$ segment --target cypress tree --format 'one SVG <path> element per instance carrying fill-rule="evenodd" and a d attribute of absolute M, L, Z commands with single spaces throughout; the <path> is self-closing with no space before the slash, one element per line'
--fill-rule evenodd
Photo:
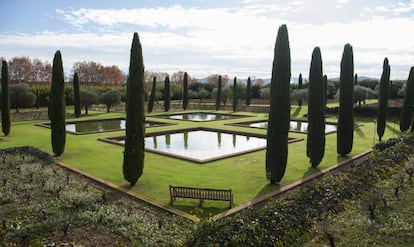
<path fill-rule="evenodd" d="M 64 151 L 66 139 L 65 120 L 66 115 L 65 106 L 64 81 L 64 75 L 61 55 L 60 51 L 57 51 L 54 56 L 53 62 L 52 73 L 52 82 L 50 92 L 50 98 L 48 111 L 49 113 L 49 118 L 51 122 L 51 137 L 52 147 L 53 151 L 56 156 L 60 156 Z"/>
<path fill-rule="evenodd" d="M 247 80 L 246 93 L 246 105 L 249 106 L 251 102 L 251 80 L 249 76 Z"/>
<path fill-rule="evenodd" d="M 215 106 L 217 112 L 220 108 L 221 100 L 222 82 L 222 78 L 220 74 L 218 78 L 217 91 L 216 100 L 216 104 Z"/>
<path fill-rule="evenodd" d="M 323 78 L 323 84 L 324 90 L 323 88 L 324 102 L 324 107 L 325 109 L 327 105 L 328 95 L 327 90 L 328 80 L 327 75 L 324 75 Z"/>
<path fill-rule="evenodd" d="M 354 107 L 353 99 L 354 73 L 353 50 L 351 44 L 345 44 L 341 60 L 340 81 L 339 111 L 338 113 L 337 136 L 337 153 L 343 156 L 348 154 L 352 151 L 353 139 L 354 126 L 353 105 Z"/>
<path fill-rule="evenodd" d="M 164 111 L 169 111 L 170 107 L 170 82 L 169 77 L 168 75 L 165 79 L 164 97 Z"/>
<path fill-rule="evenodd" d="M 135 31 L 133 38 L 131 48 L 129 71 L 129 76 L 127 82 L 126 122 L 126 134 L 124 155 L 123 164 L 123 174 L 125 179 L 129 182 L 131 187 L 136 184 L 137 181 L 141 176 L 143 172 L 144 162 L 144 152 L 145 144 L 144 140 L 145 136 L 145 116 L 144 109 L 145 99 L 144 92 L 145 94 L 144 85 L 144 66 L 143 62 L 142 49 L 138 34 Z"/>
<path fill-rule="evenodd" d="M 9 81 L 8 70 L 8 66 L 7 62 L 4 60 L 2 61 L 1 82 L 1 89 L 2 95 L 1 100 L 2 100 L 1 104 L 2 128 L 2 132 L 3 132 L 5 136 L 9 135 L 11 126 L 10 113 L 10 96 Z"/>
<path fill-rule="evenodd" d="M 355 73 L 354 80 L 354 85 L 358 85 L 358 77 L 357 73 Z"/>
<path fill-rule="evenodd" d="M 380 81 L 379 90 L 379 100 L 377 122 L 377 132 L 379 139 L 380 142 L 385 131 L 386 119 L 386 112 L 388 101 L 388 95 L 390 79 L 390 67 L 389 65 L 388 58 L 385 58 L 383 64 L 383 70 Z"/>
<path fill-rule="evenodd" d="M 270 98 L 270 108 L 268 121 L 267 136 L 266 161 L 266 175 L 271 184 L 279 183 L 283 177 L 286 169 L 288 152 L 288 134 L 290 122 L 290 89 L 291 63 L 289 41 L 287 27 L 285 24 L 280 26 L 278 32 L 274 50 L 274 56 L 272 72 Z"/>
<path fill-rule="evenodd" d="M 237 86 L 237 79 L 238 78 L 234 77 L 233 90 L 233 99 L 232 104 L 233 112 L 236 112 L 237 110 L 238 103 Z"/>
<path fill-rule="evenodd" d="M 406 86 L 406 90 L 400 118 L 400 130 L 403 132 L 409 129 L 410 127 L 411 122 L 413 114 L 414 93 L 414 65 L 410 70 Z"/>
<path fill-rule="evenodd" d="M 325 95 L 324 90 L 324 82 L 322 70 L 322 61 L 320 49 L 319 47 L 315 47 L 313 51 L 309 76 L 309 92 L 308 115 L 308 122 L 307 145 L 307 155 L 310 159 L 312 167 L 317 167 L 320 163 L 323 158 L 325 149 L 325 97 L 321 97 L 321 95 Z"/>
<path fill-rule="evenodd" d="M 79 79 L 78 74 L 79 73 L 75 72 L 73 80 L 74 99 L 74 108 L 75 116 L 76 118 L 80 117 L 81 113 L 81 105 L 80 94 Z"/>
<path fill-rule="evenodd" d="M 148 111 L 150 114 L 153 110 L 154 103 L 155 99 L 156 89 L 156 76 L 153 77 L 153 78 L 151 94 L 150 95 L 148 106 Z"/>
<path fill-rule="evenodd" d="M 188 106 L 188 100 L 189 102 L 188 95 L 188 76 L 187 72 L 184 73 L 183 86 L 183 109 L 186 110 Z"/>
<path fill-rule="evenodd" d="M 300 72 L 298 80 L 298 90 L 302 89 L 303 82 L 302 79 L 302 75 Z M 303 103 L 302 98 L 298 98 L 298 106 L 301 107 Z"/>

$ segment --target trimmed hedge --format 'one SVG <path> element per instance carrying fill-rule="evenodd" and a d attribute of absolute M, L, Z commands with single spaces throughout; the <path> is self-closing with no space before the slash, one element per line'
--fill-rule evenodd
<path fill-rule="evenodd" d="M 342 210 L 342 203 L 348 199 L 356 199 L 362 196 L 364 192 L 372 188 L 381 179 L 389 176 L 394 168 L 405 165 L 404 163 L 414 151 L 414 135 L 406 134 L 398 138 L 394 138 L 375 146 L 370 158 L 361 164 L 342 171 L 339 173 L 326 175 L 306 187 L 292 193 L 286 197 L 275 199 L 262 209 L 250 209 L 237 216 L 225 218 L 216 222 L 208 221 L 201 223 L 195 233 L 185 246 L 302 246 L 306 240 L 302 237 L 307 234 L 315 223 L 326 212 L 336 213 Z"/>

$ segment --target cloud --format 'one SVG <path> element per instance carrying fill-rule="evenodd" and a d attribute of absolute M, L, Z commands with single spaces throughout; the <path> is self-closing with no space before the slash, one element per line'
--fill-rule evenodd
<path fill-rule="evenodd" d="M 184 70 L 197 77 L 205 77 L 213 73 L 221 73 L 242 78 L 252 75 L 258 78 L 270 78 L 274 46 L 278 27 L 285 22 L 288 26 L 292 59 L 292 77 L 302 73 L 307 78 L 312 50 L 316 46 L 321 47 L 324 71 L 330 77 L 337 77 L 343 48 L 347 42 L 354 46 L 355 70 L 360 75 L 379 77 L 383 59 L 387 56 L 390 60 L 392 72 L 390 77 L 405 79 L 414 58 L 414 37 L 408 34 L 414 24 L 413 19 L 401 16 L 383 17 L 376 8 L 365 9 L 360 8 L 359 12 L 353 12 L 353 17 L 344 22 L 344 17 L 326 21 L 318 18 L 336 16 L 328 11 L 321 15 L 319 5 L 311 7 L 315 1 L 327 4 L 326 8 L 336 13 L 346 13 L 340 11 L 350 11 L 349 7 L 357 3 L 342 0 L 337 2 L 321 0 L 281 1 L 276 4 L 271 1 L 260 1 L 248 0 L 242 6 L 217 8 L 188 8 L 180 6 L 132 9 L 90 9 L 56 10 L 57 15 L 75 28 L 71 33 L 47 32 L 32 34 L 0 34 L 0 47 L 5 51 L 2 55 L 9 59 L 14 56 L 28 55 L 50 61 L 55 50 L 61 49 L 66 72 L 70 71 L 72 64 L 78 61 L 94 61 L 107 65 L 117 64 L 126 72 L 129 61 L 129 51 L 133 31 L 139 31 L 146 69 L 169 72 Z M 407 8 L 414 3 L 396 4 L 394 9 Z M 338 10 L 334 6 L 338 3 L 348 6 Z M 319 16 L 314 15 L 317 7 Z M 377 6 L 389 6 L 384 3 Z"/>

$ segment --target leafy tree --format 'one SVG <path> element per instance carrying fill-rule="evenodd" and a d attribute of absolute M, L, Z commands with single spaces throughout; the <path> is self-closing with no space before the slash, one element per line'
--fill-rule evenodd
<path fill-rule="evenodd" d="M 227 100 L 231 97 L 232 93 L 232 91 L 229 86 L 224 86 L 223 88 L 222 86 L 221 95 L 221 102 L 222 102 L 224 106 L 226 106 Z"/>
<path fill-rule="evenodd" d="M 54 56 L 52 70 L 52 82 L 50 92 L 50 99 L 49 106 L 48 110 L 51 127 L 51 139 L 53 151 L 56 156 L 59 156 L 64 153 L 66 138 L 65 120 L 66 116 L 65 104 L 64 91 L 64 75 L 61 55 L 60 51 L 57 51 Z"/>
<path fill-rule="evenodd" d="M 388 95 L 390 79 L 390 68 L 388 60 L 388 58 L 385 58 L 383 64 L 383 70 L 380 81 L 379 94 L 379 104 L 378 108 L 377 125 L 377 132 L 379 139 L 380 142 L 385 131 L 386 119 L 386 110 L 388 102 Z"/>
<path fill-rule="evenodd" d="M 189 99 L 188 86 L 188 76 L 187 72 L 184 73 L 183 86 L 183 109 L 186 110 L 188 106 Z"/>
<path fill-rule="evenodd" d="M 99 98 L 98 94 L 90 90 L 82 89 L 80 91 L 80 97 L 81 105 L 84 107 L 85 111 L 85 115 L 88 115 L 88 112 L 89 108 L 91 105 L 99 103 Z"/>
<path fill-rule="evenodd" d="M 246 95 L 246 101 L 245 101 L 247 106 L 249 106 L 251 102 L 251 80 L 249 76 L 247 80 Z"/>
<path fill-rule="evenodd" d="M 298 90 L 302 89 L 303 82 L 302 75 L 300 72 L 298 80 Z M 298 96 L 297 103 L 298 101 L 298 106 L 301 107 L 303 103 L 302 98 L 299 98 Z"/>
<path fill-rule="evenodd" d="M 156 95 L 156 76 L 153 77 L 152 88 L 148 104 L 148 111 L 150 114 L 153 110 L 154 103 Z"/>
<path fill-rule="evenodd" d="M 365 100 L 367 99 L 371 99 L 375 98 L 376 95 L 374 90 L 372 90 L 369 88 L 363 86 L 357 85 L 355 85 L 354 88 L 354 102 L 357 103 L 358 103 L 359 107 L 363 102 L 365 105 Z"/>
<path fill-rule="evenodd" d="M 117 90 L 110 90 L 110 91 L 103 93 L 100 97 L 100 102 L 101 102 L 106 105 L 107 109 L 107 113 L 109 113 L 112 106 L 113 107 L 115 105 L 120 103 L 121 99 L 121 93 Z"/>
<path fill-rule="evenodd" d="M 80 117 L 81 113 L 81 107 L 80 92 L 79 81 L 79 77 L 77 72 L 74 73 L 73 84 L 74 102 L 74 108 L 75 116 L 76 118 Z"/>
<path fill-rule="evenodd" d="M 198 96 L 200 100 L 200 103 L 209 96 L 209 93 L 206 89 L 202 88 L 198 91 Z"/>
<path fill-rule="evenodd" d="M 233 95 L 232 99 L 233 97 L 232 106 L 233 112 L 236 112 L 237 110 L 238 101 L 237 86 L 237 79 L 238 78 L 234 77 L 233 88 Z"/>
<path fill-rule="evenodd" d="M 406 88 L 404 100 L 401 112 L 400 121 L 400 130 L 403 132 L 409 129 L 410 127 L 411 122 L 413 118 L 413 113 L 414 93 L 414 66 L 412 67 L 411 67 L 406 85 Z"/>
<path fill-rule="evenodd" d="M 168 75 L 165 79 L 164 94 L 164 111 L 169 111 L 170 107 L 170 81 Z"/>
<path fill-rule="evenodd" d="M 10 132 L 11 125 L 10 114 L 10 93 L 9 84 L 8 67 L 7 63 L 4 59 L 2 62 L 1 75 L 1 108 L 2 114 L 1 112 L 2 120 L 1 118 L 2 127 L 2 131 L 6 137 Z"/>
<path fill-rule="evenodd" d="M 323 74 L 321 53 L 319 46 L 313 49 L 312 57 L 309 78 L 309 88 L 308 119 L 307 148 L 307 154 L 313 167 L 317 167 L 324 157 L 325 145 L 325 97 L 321 97 L 321 95 L 325 95 L 325 90 Z"/>
<path fill-rule="evenodd" d="M 270 99 L 271 95 L 270 94 L 270 87 L 264 87 L 259 90 L 260 93 L 260 97 L 264 99 Z"/>
<path fill-rule="evenodd" d="M 220 74 L 218 77 L 217 90 L 216 101 L 216 105 L 215 106 L 217 112 L 220 108 L 221 100 L 222 82 L 222 78 Z"/>
<path fill-rule="evenodd" d="M 288 152 L 288 135 L 290 120 L 290 89 L 291 63 L 289 41 L 287 27 L 285 24 L 279 27 L 275 45 L 271 84 L 270 108 L 268 121 L 267 136 L 266 161 L 266 175 L 271 184 L 279 183 L 283 177 L 286 169 Z"/>
<path fill-rule="evenodd" d="M 14 84 L 10 86 L 10 101 L 11 107 L 15 109 L 17 113 L 18 111 L 19 113 L 19 109 L 25 107 L 31 107 L 35 104 L 36 98 L 35 94 L 34 94 L 30 91 L 30 87 L 28 84 L 24 83 L 17 83 L 19 84 Z"/>
<path fill-rule="evenodd" d="M 353 104 L 354 69 L 353 54 L 353 50 L 351 44 L 345 44 L 341 60 L 340 81 L 339 110 L 338 114 L 337 135 L 337 153 L 344 156 L 350 153 L 352 149 L 353 141 L 354 124 L 354 120 L 353 111 L 354 113 Z"/>
<path fill-rule="evenodd" d="M 144 102 L 145 98 L 144 96 L 145 92 L 144 85 L 144 68 L 141 44 L 137 33 L 134 33 L 131 49 L 130 59 L 129 74 L 127 82 L 126 122 L 126 134 L 124 154 L 123 165 L 123 174 L 125 179 L 129 182 L 131 187 L 134 186 L 143 173 L 144 161 L 144 154 L 145 144 L 144 140 L 145 136 L 145 123 Z"/>

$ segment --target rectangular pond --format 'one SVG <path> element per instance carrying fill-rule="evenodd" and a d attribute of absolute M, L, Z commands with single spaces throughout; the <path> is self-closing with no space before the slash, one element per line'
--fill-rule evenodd
<path fill-rule="evenodd" d="M 123 118 L 113 118 L 111 119 L 88 120 L 82 121 L 76 121 L 66 122 L 66 132 L 74 134 L 87 134 L 105 132 L 123 130 L 126 128 L 126 120 Z M 168 124 L 159 122 L 151 121 L 146 121 L 145 127 L 152 127 L 170 125 Z M 43 123 L 38 125 L 41 126 L 50 128 L 50 123 Z"/>
<path fill-rule="evenodd" d="M 250 117 L 246 115 L 226 114 L 217 113 L 205 112 L 190 112 L 188 113 L 170 114 L 156 115 L 152 116 L 155 117 L 166 118 L 170 119 L 187 121 L 202 122 L 212 121 L 223 120 L 239 118 L 248 117 Z"/>
<path fill-rule="evenodd" d="M 194 128 L 188 129 L 148 134 L 145 139 L 145 149 L 148 151 L 181 159 L 192 161 L 198 163 L 203 163 L 235 156 L 264 149 L 266 148 L 266 135 L 261 135 L 212 129 L 208 128 Z M 121 145 L 125 143 L 125 137 L 114 137 L 110 138 L 101 138 L 101 140 Z M 295 141 L 300 139 L 290 139 L 290 141 Z"/>
<path fill-rule="evenodd" d="M 303 133 L 307 133 L 308 126 L 308 122 L 304 121 L 295 120 L 291 120 L 290 122 L 290 126 L 289 131 L 292 132 Z M 244 122 L 232 124 L 231 125 L 247 127 L 258 128 L 267 129 L 268 123 L 268 121 L 264 120 L 266 121 L 258 121 Z M 325 126 L 325 133 L 328 134 L 333 133 L 337 131 L 337 125 L 332 123 L 326 123 Z"/>

